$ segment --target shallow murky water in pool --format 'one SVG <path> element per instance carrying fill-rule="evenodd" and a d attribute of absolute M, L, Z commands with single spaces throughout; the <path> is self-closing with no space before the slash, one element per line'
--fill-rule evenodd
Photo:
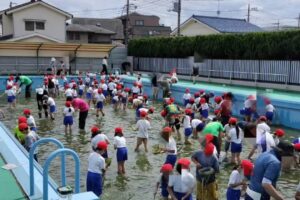
<path fill-rule="evenodd" d="M 144 199 L 146 200 L 153 199 L 153 193 L 160 167 L 166 158 L 164 154 L 155 155 L 151 152 L 152 146 L 162 142 L 159 132 L 164 122 L 159 115 L 160 105 L 155 105 L 156 109 L 155 114 L 151 116 L 151 122 L 152 128 L 149 143 L 149 153 L 144 153 L 143 147 L 139 153 L 133 152 L 136 142 L 136 134 L 132 128 L 135 122 L 134 110 L 129 109 L 125 111 L 114 111 L 110 105 L 105 106 L 105 111 L 106 117 L 96 121 L 95 110 L 90 110 L 87 122 L 86 129 L 87 133 L 79 133 L 78 128 L 78 117 L 76 116 L 72 135 L 65 135 L 64 131 L 62 110 L 65 98 L 61 98 L 55 99 L 59 109 L 54 122 L 49 119 L 38 119 L 37 108 L 36 102 L 34 98 L 30 101 L 26 101 L 21 98 L 18 106 L 16 110 L 12 111 L 6 108 L 6 99 L 1 97 L 0 102 L 1 109 L 5 111 L 6 117 L 4 123 L 12 130 L 16 125 L 17 116 L 22 115 L 22 111 L 25 107 L 31 109 L 36 120 L 38 128 L 38 134 L 42 137 L 53 137 L 59 139 L 66 147 L 74 150 L 78 153 L 81 163 L 81 190 L 85 192 L 85 183 L 86 177 L 88 156 L 91 151 L 89 130 L 92 125 L 97 124 L 101 125 L 103 130 L 112 142 L 113 136 L 113 131 L 116 126 L 123 126 L 127 142 L 127 146 L 129 150 L 129 159 L 126 163 L 127 177 L 123 178 L 117 175 L 117 166 L 115 156 L 115 151 L 112 145 L 109 146 L 109 156 L 113 158 L 112 164 L 108 170 L 105 178 L 103 200 L 137 200 Z M 278 183 L 278 187 L 284 194 L 286 199 L 293 199 L 295 193 L 295 189 L 300 179 L 300 170 L 295 170 L 282 173 Z M 226 190 L 231 167 L 225 167 L 222 163 L 221 172 L 218 176 L 219 190 L 221 197 L 220 199 L 225 199 Z M 60 164 L 59 159 L 55 159 L 50 168 L 51 177 L 59 184 L 60 182 Z M 48 144 L 41 147 L 39 153 L 40 164 L 42 165 L 50 152 L 56 150 L 53 145 Z M 67 183 L 73 185 L 74 181 L 74 163 L 72 158 L 68 158 L 67 165 Z M 196 150 L 199 145 L 195 140 L 192 145 L 181 150 L 181 157 L 185 156 L 190 157 L 192 151 Z M 287 140 L 300 133 L 295 130 L 288 130 Z M 250 145 L 246 143 L 246 149 L 242 155 L 243 158 L 249 153 Z M 191 170 L 194 175 L 195 169 L 193 165 Z"/>

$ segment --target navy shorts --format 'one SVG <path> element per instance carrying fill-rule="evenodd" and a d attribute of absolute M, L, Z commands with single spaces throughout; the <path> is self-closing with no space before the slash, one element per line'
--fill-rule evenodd
<path fill-rule="evenodd" d="M 252 112 L 251 108 L 245 108 L 244 111 L 244 115 L 247 116 L 251 116 Z"/>
<path fill-rule="evenodd" d="M 86 93 L 86 99 L 91 100 L 92 98 L 92 94 L 90 93 Z"/>
<path fill-rule="evenodd" d="M 185 106 L 189 103 L 189 99 L 184 99 L 184 106 Z"/>
<path fill-rule="evenodd" d="M 240 200 L 241 194 L 241 190 L 235 190 L 231 188 L 228 188 L 226 194 L 227 200 Z"/>
<path fill-rule="evenodd" d="M 91 191 L 92 192 L 97 196 L 99 197 L 102 193 L 102 175 L 98 173 L 88 172 L 90 171 L 88 171 L 86 183 L 87 191 Z"/>
<path fill-rule="evenodd" d="M 106 98 L 108 95 L 108 91 L 107 90 L 103 90 L 103 94 Z"/>
<path fill-rule="evenodd" d="M 122 98 L 122 103 L 125 104 L 127 103 L 127 98 L 125 97 Z"/>
<path fill-rule="evenodd" d="M 112 101 L 112 104 L 116 104 L 117 102 L 114 98 Z"/>
<path fill-rule="evenodd" d="M 167 198 L 169 196 L 169 192 L 167 191 L 168 183 L 167 182 L 163 182 L 162 180 L 161 187 L 161 196 L 165 198 Z"/>
<path fill-rule="evenodd" d="M 56 111 L 56 107 L 57 106 L 53 105 L 51 106 L 50 107 L 50 113 L 54 113 Z"/>
<path fill-rule="evenodd" d="M 242 144 L 238 144 L 238 143 L 231 142 L 230 146 L 231 144 L 231 152 L 234 153 L 241 153 L 242 149 Z"/>
<path fill-rule="evenodd" d="M 185 136 L 188 137 L 192 134 L 192 128 L 185 128 L 184 131 Z"/>
<path fill-rule="evenodd" d="M 15 101 L 15 96 L 8 96 L 7 99 L 8 104 L 9 103 L 13 103 L 14 99 Z"/>
<path fill-rule="evenodd" d="M 83 90 L 81 88 L 78 92 L 78 95 L 81 96 L 83 95 Z"/>
<path fill-rule="evenodd" d="M 103 102 L 99 101 L 101 102 L 97 102 L 97 109 L 103 109 Z"/>
<path fill-rule="evenodd" d="M 273 114 L 274 116 L 273 112 L 266 112 L 266 116 L 267 120 L 272 121 L 273 119 Z"/>
<path fill-rule="evenodd" d="M 208 114 L 209 114 L 208 110 L 201 110 L 201 112 L 200 113 L 203 118 L 208 118 Z"/>
<path fill-rule="evenodd" d="M 67 125 L 73 125 L 73 116 L 65 116 L 64 119 L 64 123 L 65 127 Z"/>
<path fill-rule="evenodd" d="M 123 148 L 117 148 L 117 162 L 119 162 L 126 161 L 128 158 L 127 148 L 125 147 L 121 147 Z"/>
<path fill-rule="evenodd" d="M 166 160 L 164 164 L 171 164 L 174 168 L 177 159 L 177 155 L 167 155 Z"/>

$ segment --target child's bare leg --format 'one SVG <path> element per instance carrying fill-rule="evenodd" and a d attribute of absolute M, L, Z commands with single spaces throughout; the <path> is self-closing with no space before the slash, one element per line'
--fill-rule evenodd
<path fill-rule="evenodd" d="M 145 150 L 145 152 L 148 152 L 147 145 L 147 138 L 144 138 L 143 141 L 144 146 Z"/>

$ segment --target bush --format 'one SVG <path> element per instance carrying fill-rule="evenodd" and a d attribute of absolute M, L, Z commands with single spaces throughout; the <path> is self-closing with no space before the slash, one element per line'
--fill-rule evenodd
<path fill-rule="evenodd" d="M 265 32 L 241 34 L 223 34 L 203 36 L 189 37 L 152 38 L 132 40 L 129 42 L 128 51 L 130 56 L 141 57 L 157 57 L 182 58 L 192 56 L 196 53 L 204 58 L 211 59 L 255 59 L 278 60 L 300 60 L 300 31 L 284 31 L 280 32 Z"/>

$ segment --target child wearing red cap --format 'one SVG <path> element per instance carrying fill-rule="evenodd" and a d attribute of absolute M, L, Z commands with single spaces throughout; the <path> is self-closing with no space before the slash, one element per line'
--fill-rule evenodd
<path fill-rule="evenodd" d="M 89 75 L 87 72 L 85 79 L 84 80 L 86 88 L 90 87 L 90 84 L 91 80 Z"/>
<path fill-rule="evenodd" d="M 112 92 L 114 92 L 112 91 L 116 88 L 116 84 L 110 79 L 108 85 L 108 92 L 110 97 L 112 98 L 113 96 Z"/>
<path fill-rule="evenodd" d="M 18 119 L 18 124 L 14 130 L 15 134 L 15 138 L 20 142 L 20 144 L 24 145 L 25 143 L 25 135 L 20 131 L 19 126 L 22 122 L 23 123 L 27 124 L 27 118 L 23 116 L 20 116 Z"/>
<path fill-rule="evenodd" d="M 161 191 L 161 195 L 163 200 L 168 200 L 169 194 L 167 190 L 169 179 L 169 177 L 173 170 L 173 166 L 170 164 L 164 164 L 161 168 L 160 172 L 161 172 L 159 177 L 157 181 L 156 187 L 154 193 L 154 200 L 157 193 L 159 187 L 160 185 Z"/>
<path fill-rule="evenodd" d="M 185 107 L 187 104 L 188 104 L 191 97 L 190 90 L 188 87 L 185 91 L 185 92 L 183 96 L 183 101 Z"/>
<path fill-rule="evenodd" d="M 66 85 L 65 88 L 65 93 L 64 93 L 66 97 L 66 101 L 72 101 L 73 97 L 73 93 L 72 88 L 71 89 L 69 85 Z"/>
<path fill-rule="evenodd" d="M 190 137 L 192 133 L 191 120 L 192 119 L 191 116 L 192 112 L 191 109 L 186 109 L 185 111 L 185 115 L 183 119 L 184 132 L 185 138 L 185 144 L 191 144 L 190 140 L 189 142 L 189 137 Z"/>
<path fill-rule="evenodd" d="M 68 101 L 65 103 L 65 107 L 63 111 L 64 118 L 63 122 L 65 126 L 65 134 L 69 133 L 68 132 L 68 128 L 69 130 L 70 135 L 72 132 L 73 118 L 75 110 L 74 109 L 72 106 L 70 101 Z"/>
<path fill-rule="evenodd" d="M 14 84 L 14 77 L 11 75 L 10 75 L 6 82 L 6 86 L 13 86 Z"/>
<path fill-rule="evenodd" d="M 121 101 L 123 106 L 123 110 L 126 110 L 128 102 L 128 100 L 130 89 L 129 88 L 125 88 L 122 92 L 122 100 Z"/>
<path fill-rule="evenodd" d="M 243 178 L 241 174 L 241 167 L 239 166 L 235 166 L 232 171 L 229 178 L 228 186 L 226 194 L 227 200 L 240 200 L 241 194 L 242 186 L 246 185 L 246 182 L 243 181 Z"/>
<path fill-rule="evenodd" d="M 107 144 L 111 144 L 110 143 L 108 138 L 98 127 L 94 126 L 91 129 L 92 136 L 90 137 L 92 138 L 91 141 L 92 148 L 95 152 L 97 148 L 97 144 L 101 141 L 103 141 L 107 143 Z M 106 150 L 105 153 L 102 154 L 102 156 L 106 159 L 108 158 L 108 154 Z"/>
<path fill-rule="evenodd" d="M 178 163 L 176 167 L 176 174 L 170 176 L 168 184 L 168 191 L 172 199 L 179 199 L 192 200 L 192 194 L 194 190 L 196 185 L 196 181 L 194 176 L 190 173 L 190 161 L 186 158 L 182 158 L 178 160 Z"/>
<path fill-rule="evenodd" d="M 7 86 L 4 94 L 8 95 L 7 96 L 7 101 L 9 105 L 9 108 L 15 108 L 16 106 L 16 90 L 12 87 L 14 86 L 8 85 Z"/>
<path fill-rule="evenodd" d="M 202 121 L 207 119 L 209 114 L 209 107 L 205 99 L 206 98 L 201 98 L 200 101 L 200 107 L 201 105 L 200 112 Z"/>
<path fill-rule="evenodd" d="M 24 145 L 25 149 L 29 152 L 34 143 L 40 139 L 40 138 L 36 132 L 31 130 L 29 130 L 29 128 L 27 124 L 26 123 L 22 123 L 20 124 L 19 125 L 19 129 L 25 136 L 25 141 Z M 34 158 L 37 162 L 38 160 L 37 158 L 38 148 L 36 148 L 34 154 Z"/>
<path fill-rule="evenodd" d="M 31 129 L 31 130 L 36 131 L 36 126 L 37 128 L 34 117 L 31 115 L 31 110 L 29 109 L 25 109 L 24 108 L 23 113 L 27 119 L 27 124 L 30 125 Z"/>
<path fill-rule="evenodd" d="M 104 111 L 103 113 L 104 102 L 106 99 L 101 88 L 99 88 L 95 97 L 96 99 L 96 103 L 97 101 L 96 105 L 97 109 L 96 113 L 96 117 L 99 117 L 99 112 L 101 112 L 102 116 L 105 116 Z"/>
<path fill-rule="evenodd" d="M 51 97 L 46 96 L 48 95 L 44 95 L 43 98 L 44 104 L 47 104 L 49 106 L 50 116 L 53 121 L 55 119 L 56 105 L 56 104 L 53 98 Z"/>
<path fill-rule="evenodd" d="M 105 84 L 105 80 L 101 80 L 100 88 L 103 90 L 103 93 L 106 98 L 108 95 L 108 87 L 106 83 Z"/>
<path fill-rule="evenodd" d="M 151 128 L 150 122 L 146 119 L 146 117 L 148 113 L 146 111 L 142 111 L 140 114 L 140 118 L 137 122 L 136 125 L 135 130 L 138 130 L 137 138 L 137 142 L 135 150 L 137 152 L 139 151 L 139 147 L 142 143 L 144 144 L 145 152 L 148 152 L 147 144 L 149 136 L 148 132 Z"/>
<path fill-rule="evenodd" d="M 128 158 L 128 154 L 126 144 L 126 140 L 124 136 L 123 137 L 123 132 L 122 128 L 118 127 L 116 128 L 115 129 L 115 135 L 113 143 L 114 144 L 114 148 L 117 149 L 117 154 L 116 154 L 118 165 L 118 174 L 123 175 L 125 175 L 125 162 Z"/>
<path fill-rule="evenodd" d="M 102 156 L 106 151 L 107 150 L 107 146 L 106 142 L 102 141 L 100 141 L 97 145 L 97 146 L 96 150 L 91 153 L 88 159 L 88 170 L 86 182 L 87 191 L 92 191 L 96 196 L 100 197 L 102 193 L 102 187 L 103 187 L 102 183 L 103 175 L 105 172 L 105 160 Z"/>
<path fill-rule="evenodd" d="M 227 138 L 230 142 L 231 152 L 232 156 L 231 157 L 231 163 L 237 164 L 239 165 L 241 161 L 240 158 L 240 154 L 242 150 L 242 143 L 244 138 L 244 134 L 237 124 L 237 119 L 232 117 L 229 119 L 229 123 L 228 123 L 230 128 Z"/>
<path fill-rule="evenodd" d="M 266 105 L 265 110 L 266 108 L 266 114 L 265 114 L 267 119 L 267 123 L 270 124 L 271 124 L 274 116 L 275 107 L 272 105 L 270 100 L 269 99 L 265 99 L 265 103 Z"/>
<path fill-rule="evenodd" d="M 138 83 L 136 82 L 134 82 L 133 87 L 131 89 L 133 97 L 136 98 L 138 95 L 140 91 L 139 86 L 138 88 Z"/>
<path fill-rule="evenodd" d="M 278 145 L 280 141 L 283 137 L 285 134 L 284 130 L 282 129 L 276 129 L 274 133 L 273 132 L 275 144 Z"/>
<path fill-rule="evenodd" d="M 82 80 L 80 80 L 79 83 L 78 89 L 79 88 L 78 92 L 79 98 L 82 98 L 84 94 L 85 86 Z"/>
<path fill-rule="evenodd" d="M 93 98 L 93 87 L 92 86 L 88 86 L 87 88 L 86 95 L 86 100 L 87 100 L 89 107 Z"/>
<path fill-rule="evenodd" d="M 165 164 L 171 164 L 174 168 L 177 158 L 177 148 L 175 139 L 172 136 L 172 128 L 170 127 L 164 127 L 161 133 L 162 138 L 166 141 L 165 148 L 163 150 L 167 155 L 166 159 Z"/>

